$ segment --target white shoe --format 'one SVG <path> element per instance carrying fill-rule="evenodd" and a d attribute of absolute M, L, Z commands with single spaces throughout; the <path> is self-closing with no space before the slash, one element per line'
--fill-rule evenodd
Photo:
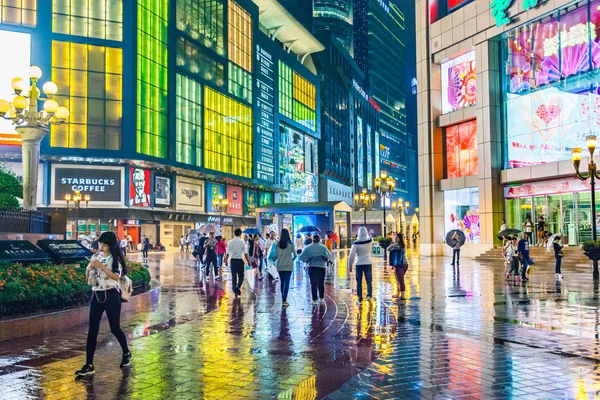
<path fill-rule="evenodd" d="M 560 280 L 560 274 L 555 273 L 555 279 L 556 281 Z"/>
<path fill-rule="evenodd" d="M 561 274 L 559 274 L 559 280 L 562 281 L 563 279 L 563 275 Z"/>
<path fill-rule="evenodd" d="M 317 300 L 313 300 L 312 303 L 313 307 L 314 306 L 318 304 L 318 301 Z"/>

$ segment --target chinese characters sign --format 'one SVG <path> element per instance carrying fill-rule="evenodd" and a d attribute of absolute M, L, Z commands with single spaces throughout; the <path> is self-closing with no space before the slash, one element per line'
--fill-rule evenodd
<path fill-rule="evenodd" d="M 491 13 L 496 22 L 496 26 L 500 26 L 508 24 L 511 21 L 507 14 L 507 10 L 512 4 L 514 0 L 493 0 L 490 4 Z M 537 6 L 538 4 L 538 0 L 523 0 L 523 10 L 526 11 Z"/>

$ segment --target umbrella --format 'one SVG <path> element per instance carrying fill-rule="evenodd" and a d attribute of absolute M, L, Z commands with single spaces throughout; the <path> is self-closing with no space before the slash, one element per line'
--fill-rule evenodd
<path fill-rule="evenodd" d="M 207 233 L 216 232 L 220 229 L 219 228 L 213 224 L 206 224 L 197 230 L 203 233 Z"/>
<path fill-rule="evenodd" d="M 82 239 L 87 241 L 89 242 L 93 241 L 92 240 L 89 236 L 81 234 L 80 234 L 78 238 L 79 238 L 80 241 Z"/>
<path fill-rule="evenodd" d="M 254 228 L 248 228 L 243 231 L 244 234 L 253 235 L 260 235 L 260 233 L 258 229 Z"/>
<path fill-rule="evenodd" d="M 559 234 L 553 234 L 548 240 L 546 247 L 547 248 L 547 252 L 551 252 L 553 249 L 553 243 L 556 237 L 561 237 L 561 235 Z"/>
<path fill-rule="evenodd" d="M 517 229 L 510 228 L 499 232 L 497 235 L 498 239 L 502 240 L 504 236 L 510 236 L 519 234 L 521 231 Z"/>
<path fill-rule="evenodd" d="M 298 233 L 308 233 L 317 232 L 321 232 L 321 231 L 318 227 L 309 225 L 303 227 L 298 230 Z"/>
<path fill-rule="evenodd" d="M 456 232 L 457 233 L 459 234 L 460 246 L 464 245 L 466 239 L 464 233 L 461 231 L 457 229 L 456 229 L 449 231 L 446 235 L 446 239 L 445 239 L 447 244 L 452 247 L 450 244 L 451 241 Z"/>
<path fill-rule="evenodd" d="M 326 234 L 330 235 L 328 234 L 334 234 L 335 232 L 331 230 L 327 230 L 329 231 L 326 231 Z"/>

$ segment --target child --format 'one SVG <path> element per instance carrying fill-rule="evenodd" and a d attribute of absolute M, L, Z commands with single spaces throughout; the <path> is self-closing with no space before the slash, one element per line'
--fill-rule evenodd
<path fill-rule="evenodd" d="M 519 264 L 519 260 L 517 248 L 517 237 L 513 236 L 507 244 L 507 248 L 505 254 L 506 259 L 510 261 L 510 268 L 506 274 L 506 279 L 509 279 L 512 272 L 514 271 L 515 275 L 515 279 L 517 277 L 518 273 Z"/>

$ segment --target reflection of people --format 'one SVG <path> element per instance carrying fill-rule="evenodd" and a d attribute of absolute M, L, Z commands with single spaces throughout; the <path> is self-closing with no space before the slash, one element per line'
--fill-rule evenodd
<path fill-rule="evenodd" d="M 132 174 L 132 181 L 135 191 L 134 197 L 130 198 L 130 205 L 134 206 L 138 206 L 147 207 L 150 205 L 149 195 L 145 191 L 146 182 L 145 175 L 144 171 L 140 169 L 135 169 Z"/>

